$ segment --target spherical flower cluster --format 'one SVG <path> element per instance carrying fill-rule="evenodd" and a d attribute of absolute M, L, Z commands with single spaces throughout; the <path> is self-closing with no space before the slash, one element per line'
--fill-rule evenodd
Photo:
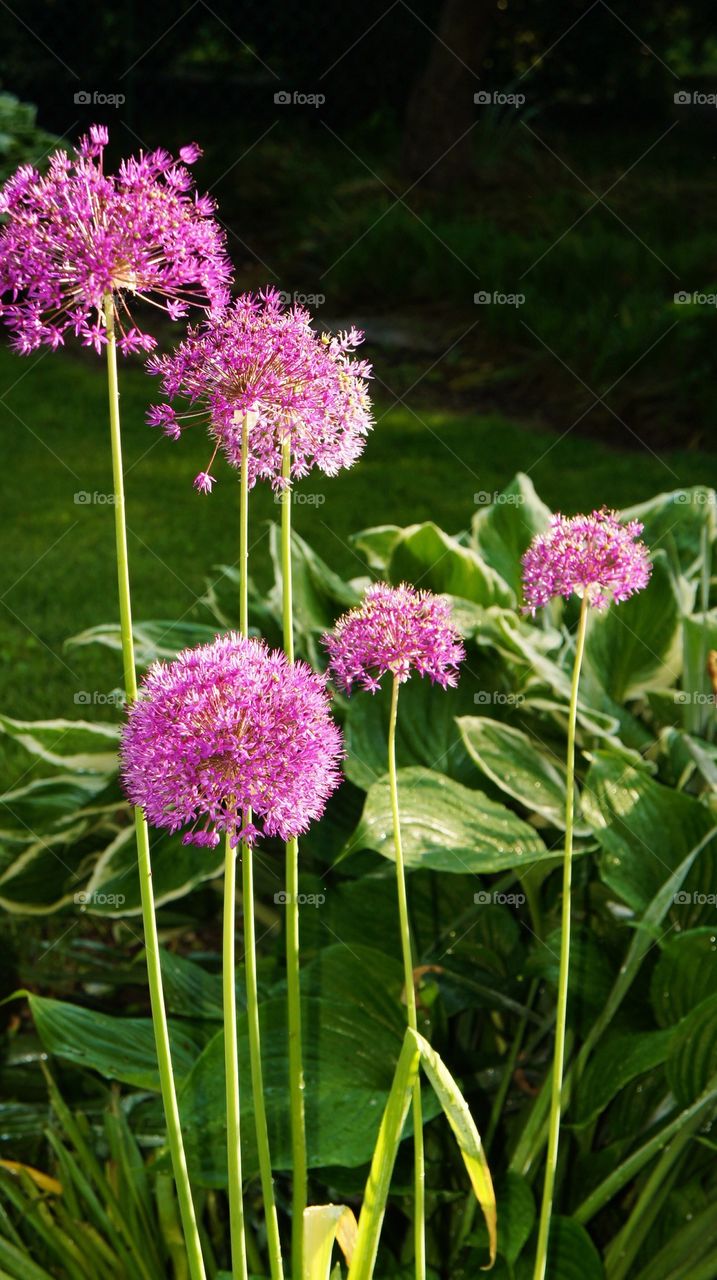
<path fill-rule="evenodd" d="M 230 267 L 212 199 L 192 192 L 193 180 L 186 166 L 198 159 L 201 150 L 193 144 L 181 148 L 178 161 L 162 149 L 123 161 L 115 176 L 104 173 L 103 154 L 109 138 L 105 126 L 93 126 L 72 155 L 61 149 L 52 156 L 45 176 L 23 164 L 0 191 L 0 212 L 7 219 L 0 233 L 0 314 L 13 333 L 13 346 L 23 355 L 45 343 L 56 349 L 69 331 L 99 352 L 108 341 L 102 312 L 105 296 L 112 295 L 120 349 L 125 354 L 154 348 L 155 339 L 136 325 L 128 307 L 132 297 L 153 302 L 175 319 L 185 316 L 191 303 L 210 311 L 227 303 Z"/>
<path fill-rule="evenodd" d="M 536 536 L 522 560 L 526 610 L 534 615 L 537 608 L 546 605 L 554 597 L 586 596 L 593 607 L 603 609 L 612 601 L 623 601 L 646 586 L 651 572 L 648 549 L 639 539 L 643 526 L 637 520 L 621 524 L 615 512 L 604 509 L 588 516 L 580 515 L 574 517 L 554 516 L 546 533 Z"/>
<path fill-rule="evenodd" d="M 248 478 L 251 487 L 261 478 L 270 480 L 276 489 L 282 486 L 282 444 L 290 442 L 292 478 L 301 478 L 315 466 L 330 476 L 353 464 L 360 455 L 373 422 L 366 382 L 372 371 L 369 363 L 354 359 L 351 354 L 364 338 L 356 329 L 332 337 L 312 330 L 310 313 L 300 306 L 286 307 L 281 294 L 269 288 L 259 294 L 243 293 L 230 307 L 200 326 L 193 328 L 172 354 L 150 359 L 148 369 L 162 378 L 162 390 L 169 400 L 183 398 L 188 409 L 180 414 L 169 402 L 151 407 L 148 417 L 150 425 L 161 427 L 171 439 L 178 439 L 184 426 L 193 421 L 204 421 L 216 448 L 197 488 L 208 492 L 214 458 L 220 448 L 232 466 L 240 468 L 245 414 L 249 431 Z"/>
<path fill-rule="evenodd" d="M 362 604 L 344 614 L 324 640 L 330 659 L 329 669 L 336 683 L 350 694 L 355 683 L 372 692 L 378 690 L 383 676 L 390 671 L 401 683 L 407 681 L 412 669 L 445 687 L 456 685 L 457 667 L 466 655 L 458 632 L 452 621 L 450 600 L 402 583 L 398 588 L 377 582 L 366 591 Z"/>
<path fill-rule="evenodd" d="M 262 834 L 288 839 L 306 830 L 311 821 L 321 816 L 327 799 L 341 781 L 337 764 L 342 753 L 340 732 L 331 718 L 325 680 L 302 662 L 290 663 L 282 652 L 270 650 L 263 642 L 229 633 L 210 643 L 183 651 L 172 663 L 154 663 L 143 680 L 139 698 L 130 708 L 121 743 L 122 777 L 130 801 L 144 810 L 149 823 L 175 832 L 185 827 L 184 843 L 215 847 L 222 831 L 229 832 L 234 844 L 241 838 L 252 841 Z M 251 807 L 253 822 L 242 827 L 242 813 Z"/>

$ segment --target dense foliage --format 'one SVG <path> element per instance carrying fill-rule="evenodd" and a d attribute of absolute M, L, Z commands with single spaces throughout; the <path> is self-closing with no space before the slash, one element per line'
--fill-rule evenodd
<path fill-rule="evenodd" d="M 717 615 L 712 585 L 716 493 L 696 488 L 662 495 L 621 516 L 640 519 L 654 562 L 651 586 L 628 602 L 590 619 L 578 714 L 580 814 L 577 826 L 566 1109 L 550 1274 L 569 1280 L 709 1278 L 717 1267 L 714 1226 L 715 1164 L 710 1128 L 717 1106 L 715 711 Z M 476 514 L 471 530 L 453 538 L 433 524 L 366 529 L 354 538 L 358 577 L 344 581 L 299 536 L 293 536 L 297 653 L 319 668 L 326 662 L 319 637 L 374 578 L 410 582 L 450 595 L 468 653 L 457 688 L 433 695 L 426 681 L 414 680 L 403 692 L 398 744 L 399 786 L 412 922 L 420 975 L 418 1024 L 460 1083 L 484 1139 L 498 1193 L 500 1280 L 531 1275 L 536 1193 L 546 1130 L 565 800 L 565 739 L 576 605 L 555 604 L 535 621 L 521 612 L 520 557 L 551 514 L 523 475 Z M 137 1214 L 161 1216 L 164 1185 L 157 1072 L 135 921 L 139 908 L 132 829 L 116 775 L 117 726 L 88 720 L 27 722 L 1 717 L 2 728 L 23 759 L 16 785 L 2 798 L 0 904 L 16 916 L 15 955 L 28 1004 L 13 1004 L 6 1046 L 2 1133 L 7 1155 L 47 1169 L 65 1191 L 1 1173 L 4 1269 L 15 1276 L 26 1253 L 57 1277 L 85 1275 L 68 1259 L 57 1271 L 44 1213 L 111 1246 L 116 1216 L 70 1191 L 72 1162 L 84 1158 L 58 1107 L 48 1116 L 43 1082 L 18 1064 L 34 1061 L 41 1045 L 65 1093 L 90 1121 L 77 1120 L 83 1139 L 120 1177 L 119 1143 L 138 1186 Z M 307 1123 L 314 1203 L 337 1200 L 358 1206 L 405 1026 L 393 879 L 390 800 L 385 771 L 388 693 L 338 700 L 347 741 L 346 781 L 302 847 L 302 933 Z M 164 936 L 163 969 L 193 1182 L 205 1188 L 208 1221 L 221 1222 L 225 1166 L 222 1008 L 213 902 L 222 851 L 186 848 L 177 836 L 154 841 L 154 881 Z M 288 1170 L 281 864 L 268 843 L 259 871 L 260 971 L 266 1098 L 274 1166 Z M 472 1275 L 485 1258 L 486 1237 L 467 1199 L 464 1171 L 432 1095 L 425 1094 L 429 1263 L 440 1276 Z M 396 1170 L 378 1275 L 410 1274 L 410 1235 L 402 1208 L 411 1178 L 401 1159 Z M 143 622 L 135 630 L 142 665 L 216 634 L 211 624 Z M 249 598 L 252 627 L 275 644 L 282 630 L 278 531 L 271 531 L 277 585 Z M 208 598 L 221 630 L 235 621 L 236 572 L 228 568 Z M 33 962 L 23 938 L 27 916 L 53 914 L 45 959 Z M 108 624 L 73 639 L 119 649 L 119 632 Z M 257 1174 L 252 1125 L 243 1126 L 245 1174 Z M 241 1066 L 248 1072 L 246 1028 L 240 1017 Z M 216 1266 L 226 1265 L 222 1231 L 216 1229 Z M 34 1219 L 22 1208 L 30 1197 L 45 1207 Z M 280 1174 L 279 1208 L 287 1202 Z"/>

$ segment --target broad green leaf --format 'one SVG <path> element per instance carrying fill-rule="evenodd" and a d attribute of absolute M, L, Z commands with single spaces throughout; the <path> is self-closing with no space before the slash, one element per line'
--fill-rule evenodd
<path fill-rule="evenodd" d="M 137 862 L 135 830 L 133 824 L 124 827 L 114 839 L 101 851 L 85 889 L 84 909 L 91 914 L 114 916 L 128 916 L 141 914 L 141 901 Z M 183 845 L 181 835 L 172 835 L 151 830 L 150 836 L 153 885 L 156 905 L 182 898 L 196 885 L 221 874 L 224 860 L 223 845 L 198 851 L 196 847 Z"/>
<path fill-rule="evenodd" d="M 659 495 L 645 502 L 622 511 L 621 519 L 625 521 L 636 519 L 643 523 L 644 529 L 641 537 L 651 549 L 661 548 L 667 553 L 675 574 L 683 573 L 688 576 L 694 576 L 698 571 L 704 529 L 710 518 L 710 511 L 714 511 L 716 496 L 714 490 L 702 485 Z"/>
<path fill-rule="evenodd" d="M 11 850 L 10 855 L 0 861 L 5 863 L 0 878 L 0 905 L 6 911 L 30 915 L 46 914 L 68 904 L 81 905 L 81 900 L 75 896 L 83 893 L 87 862 L 94 850 L 94 842 L 87 832 L 88 824 L 80 814 L 74 827 L 66 827 L 57 834 L 51 833 L 33 841 L 20 850 Z"/>
<path fill-rule="evenodd" d="M 662 1026 L 669 1026 L 678 1022 L 717 989 L 717 930 L 714 925 L 670 934 L 662 942 L 662 949 L 651 978 L 650 997 L 657 1021 Z M 678 900 L 686 895 L 676 894 Z"/>
<path fill-rule="evenodd" d="M 544 817 L 561 830 L 565 828 L 565 769 L 544 751 L 527 735 L 513 727 L 487 717 L 459 717 L 457 723 L 468 753 L 483 773 L 496 785 L 531 811 Z"/>
<path fill-rule="evenodd" d="M 479 874 L 528 867 L 538 860 L 557 856 L 542 843 L 534 829 L 505 807 L 489 799 L 480 791 L 471 790 L 435 771 L 416 767 L 399 770 L 398 784 L 404 857 L 407 867 L 424 867 L 439 871 Z M 359 825 L 343 850 L 344 855 L 363 848 L 372 849 L 390 859 L 395 858 L 389 782 L 384 778 L 371 785 Z"/>
<path fill-rule="evenodd" d="M 474 772 L 469 761 L 455 721 L 456 716 L 472 707 L 472 694 L 463 680 L 456 689 L 443 690 L 438 698 L 429 680 L 414 678 L 401 688 L 396 747 L 399 767 L 415 765 L 440 768 L 441 772 L 465 782 Z M 387 743 L 390 702 L 390 689 L 387 685 L 374 695 L 356 695 L 349 700 L 344 729 L 347 757 L 343 766 L 347 777 L 364 790 L 368 790 L 372 783 L 385 774 L 387 767 Z"/>
<path fill-rule="evenodd" d="M 568 1011 L 571 1024 L 576 1025 L 583 1036 L 588 1034 L 596 1016 L 602 1011 L 609 996 L 613 981 L 613 967 L 605 953 L 604 946 L 587 926 L 577 923 L 573 928 L 571 942 Z M 535 947 L 529 961 L 529 971 L 544 977 L 557 990 L 561 941 L 560 930 L 556 929 Z"/>
<path fill-rule="evenodd" d="M 592 1053 L 635 982 L 645 958 L 652 950 L 655 938 L 663 928 L 663 923 L 692 868 L 709 840 L 708 835 L 692 847 L 650 902 L 636 928 L 611 990 L 600 1013 L 596 1016 L 574 1063 L 567 1068 L 563 1083 L 563 1099 L 565 1109 L 569 1104 L 575 1076 L 581 1076 Z M 548 1116 L 551 1080 L 547 1078 L 527 1122 L 521 1132 L 510 1166 L 514 1171 L 524 1174 L 529 1172 L 547 1139 Z"/>
<path fill-rule="evenodd" d="M 660 1250 L 651 1257 L 646 1267 L 640 1271 L 634 1280 L 713 1280 L 717 1273 L 717 1215 L 714 1210 L 714 1203 L 709 1203 L 701 1213 L 690 1211 L 685 1214 L 688 1220 L 680 1229 L 671 1231 L 667 1241 Z"/>
<path fill-rule="evenodd" d="M 305 540 L 293 531 L 291 543 L 294 597 L 294 624 L 298 632 L 305 637 L 324 632 L 332 626 L 338 613 L 358 603 L 360 597 L 356 591 L 336 573 L 330 569 Z M 271 594 L 272 605 L 281 617 L 281 545 L 279 524 L 272 524 L 270 528 L 270 550 L 275 576 L 275 585 Z"/>
<path fill-rule="evenodd" d="M 133 624 L 133 634 L 136 664 L 143 669 L 158 660 L 171 660 L 183 649 L 203 643 L 208 643 L 216 638 L 217 627 L 191 622 L 179 622 L 161 619 Z M 118 624 L 99 624 L 74 635 L 65 642 L 66 646 L 75 648 L 98 645 L 119 653 L 123 652 L 121 630 Z"/>
<path fill-rule="evenodd" d="M 118 1080 L 141 1089 L 158 1090 L 159 1081 L 153 1028 L 151 1018 L 120 1018 L 68 1003 L 31 994 L 28 998 L 36 1029 L 47 1052 L 77 1065 L 96 1071 L 107 1078 Z M 190 1071 L 198 1055 L 200 1044 L 185 1028 L 170 1027 L 173 1065 L 176 1078 L 181 1081 Z"/>
<path fill-rule="evenodd" d="M 667 1066 L 668 1080 L 679 1105 L 683 1107 L 695 1101 L 701 1094 L 717 1071 L 717 993 L 713 993 L 690 1011 L 674 1030 Z"/>
<path fill-rule="evenodd" d="M 535 536 L 545 530 L 551 517 L 550 509 L 540 500 L 529 477 L 519 472 L 508 486 L 489 504 L 479 508 L 472 521 L 472 541 L 485 560 L 511 586 L 518 600 L 522 600 L 522 573 L 521 558 Z"/>
<path fill-rule="evenodd" d="M 58 719 L 42 721 L 22 721 L 0 714 L 0 733 L 5 733 L 17 742 L 29 753 L 64 772 L 111 774 L 116 772 L 119 729 L 106 723 Z"/>
<path fill-rule="evenodd" d="M 330 1280 L 332 1255 L 334 1243 L 338 1243 L 346 1260 L 350 1264 L 353 1253 L 358 1225 L 352 1209 L 345 1205 L 328 1204 L 320 1206 L 309 1206 L 304 1212 L 304 1251 L 303 1280 Z"/>
<path fill-rule="evenodd" d="M 646 1167 L 654 1157 L 662 1153 L 673 1138 L 691 1128 L 694 1133 L 714 1111 L 717 1104 L 717 1073 L 709 1082 L 703 1094 L 695 1101 L 662 1127 L 640 1146 L 629 1154 L 586 1198 L 573 1212 L 574 1220 L 582 1224 L 588 1222 Z"/>
<path fill-rule="evenodd" d="M 66 821 L 75 819 L 78 811 L 88 805 L 103 793 L 106 785 L 104 777 L 100 775 L 68 774 L 36 779 L 24 786 L 0 796 L 0 837 L 25 838 L 59 828 Z"/>
<path fill-rule="evenodd" d="M 564 635 L 559 631 L 529 623 L 509 610 L 489 610 L 497 633 L 490 639 L 520 681 L 519 687 L 523 698 L 521 709 L 533 708 L 560 719 L 566 727 L 570 694 L 570 667 L 572 649 L 566 648 Z M 599 706 L 594 705 L 594 698 L 588 697 L 583 687 L 578 706 L 578 721 L 581 727 L 598 737 L 613 736 L 620 728 L 615 707 L 603 692 L 599 693 Z"/>
<path fill-rule="evenodd" d="M 673 576 L 669 570 L 665 555 L 658 553 L 654 560 L 652 576 L 646 589 L 637 593 L 628 601 L 612 606 L 601 613 L 593 611 L 588 629 L 585 654 L 585 678 L 594 677 L 616 703 L 621 703 L 651 690 L 674 685 L 682 667 L 682 649 L 680 628 L 681 606 Z"/>
<path fill-rule="evenodd" d="M 194 961 L 163 948 L 160 952 L 160 958 L 165 999 L 168 1012 L 181 1016 L 217 1022 L 223 1021 L 222 974 L 210 972 Z M 242 1008 L 244 1004 L 241 976 L 238 972 L 237 1002 Z"/>
<path fill-rule="evenodd" d="M 666 1061 L 672 1036 L 672 1029 L 654 1031 L 618 1033 L 609 1037 L 599 1045 L 574 1093 L 575 1105 L 570 1117 L 571 1122 L 580 1127 L 587 1125 L 603 1112 L 614 1097 L 631 1081 L 661 1065 Z"/>
<path fill-rule="evenodd" d="M 509 1171 L 504 1177 L 497 1189 L 497 1211 L 500 1228 L 498 1239 L 499 1252 L 511 1263 L 515 1263 L 529 1238 L 535 1221 L 536 1213 L 535 1201 L 530 1186 L 526 1180 Z"/>
<path fill-rule="evenodd" d="M 381 1123 L 365 1190 L 354 1254 L 348 1280 L 371 1280 L 394 1166 L 415 1082 L 421 1065 L 434 1090 L 455 1137 L 488 1229 L 490 1260 L 485 1270 L 494 1264 L 497 1245 L 496 1201 L 489 1168 L 479 1135 L 460 1089 L 437 1053 L 423 1037 L 411 1029 L 407 1029 Z"/>
<path fill-rule="evenodd" d="M 421 588 L 457 596 L 481 605 L 497 604 L 511 606 L 515 605 L 515 595 L 499 575 L 482 558 L 474 549 L 463 545 L 440 529 L 432 522 L 405 528 L 394 546 L 388 568 L 388 577 L 393 584 L 405 581 L 420 583 Z"/>
<path fill-rule="evenodd" d="M 627 764 L 613 753 L 599 750 L 587 775 L 582 797 L 583 812 L 602 848 L 600 871 L 603 881 L 636 911 L 643 911 L 678 864 L 697 843 L 715 827 L 714 819 L 707 808 L 696 799 L 656 782 L 642 770 Z M 683 894 L 708 894 L 715 882 L 717 841 L 711 840 L 701 854 L 684 884 Z M 674 906 L 672 916 L 684 922 L 692 922 L 704 913 L 704 904 L 694 901 L 686 903 L 683 896 Z"/>
<path fill-rule="evenodd" d="M 394 547 L 402 532 L 401 526 L 387 524 L 365 529 L 351 535 L 350 541 L 361 552 L 370 568 L 382 574 L 385 570 Z"/>
<path fill-rule="evenodd" d="M 554 1214 L 551 1221 L 547 1266 L 547 1277 L 551 1280 L 604 1280 L 604 1269 L 597 1250 L 585 1228 L 570 1218 Z M 522 1259 L 517 1275 L 523 1280 L 532 1276 L 532 1263 Z"/>
<path fill-rule="evenodd" d="M 510 1264 L 510 1272 L 498 1269 L 498 1274 L 513 1275 L 513 1268 L 530 1236 L 536 1220 L 536 1207 L 533 1193 L 527 1180 L 511 1172 L 496 1181 L 497 1218 L 499 1223 L 498 1242 L 498 1255 Z M 482 1222 L 471 1234 L 467 1243 L 472 1247 L 484 1250 L 489 1242 L 486 1224 Z"/>
<path fill-rule="evenodd" d="M 682 625 L 683 635 L 683 657 L 682 690 L 674 695 L 678 703 L 677 710 L 682 712 L 683 722 L 688 729 L 697 735 L 707 736 L 705 731 L 715 720 L 715 695 L 708 669 L 708 654 L 717 648 L 717 609 L 705 614 L 698 614 L 685 618 Z"/>
<path fill-rule="evenodd" d="M 413 1033 L 420 1047 L 420 1064 L 435 1092 L 455 1137 L 468 1173 L 474 1193 L 480 1205 L 488 1228 L 490 1261 L 494 1262 L 497 1246 L 497 1220 L 496 1201 L 490 1171 L 480 1138 L 468 1106 L 458 1086 L 440 1057 L 426 1040 L 417 1033 Z"/>
<path fill-rule="evenodd" d="M 337 945 L 325 948 L 302 972 L 305 1092 L 309 1167 L 336 1165 L 352 1168 L 366 1162 L 370 1157 L 405 1029 L 405 1009 L 401 1006 L 402 966 L 372 948 Z M 206 1185 L 223 1186 L 226 1182 L 226 1137 L 223 1034 L 220 1030 L 203 1051 L 185 1083 L 180 1099 L 187 1150 L 194 1177 Z M 279 996 L 262 1004 L 260 1011 L 265 1098 L 273 1166 L 278 1169 L 291 1168 L 285 999 Z M 248 1177 L 258 1170 L 251 1089 L 246 1087 L 241 1094 L 243 1167 Z M 250 1081 L 250 1064 L 246 1018 L 239 1016 L 240 1079 Z"/>

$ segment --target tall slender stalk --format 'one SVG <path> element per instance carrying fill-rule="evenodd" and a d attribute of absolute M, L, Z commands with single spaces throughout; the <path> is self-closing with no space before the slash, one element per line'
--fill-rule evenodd
<path fill-rule="evenodd" d="M 388 739 L 388 764 L 392 811 L 400 925 L 408 1024 L 412 1030 L 417 1031 L 417 1013 L 405 874 L 403 857 L 397 782 L 396 753 L 396 734 L 399 686 L 398 678 L 394 676 L 392 687 Z M 420 1078 L 416 1078 L 412 1091 L 412 1106 L 414 1133 L 414 1216 L 415 1272 L 417 1280 L 425 1280 L 426 1269 L 425 1222 L 425 1166 Z"/>
<path fill-rule="evenodd" d="M 248 842 L 242 841 L 242 884 L 247 1016 L 253 1104 L 269 1257 L 272 1280 L 283 1280 L 283 1267 L 273 1180 L 264 1094 L 259 1014 L 253 870 L 253 850 Z M 242 451 L 240 493 L 240 631 L 243 636 L 248 636 L 248 441 L 249 421 L 245 412 L 242 425 Z M 243 812 L 243 823 L 251 823 L 251 809 Z"/>
<path fill-rule="evenodd" d="M 226 1096 L 228 1187 L 232 1273 L 234 1280 L 248 1280 L 245 1237 L 242 1174 L 240 1116 L 240 1089 L 238 1055 L 235 973 L 235 916 L 237 847 L 232 845 L 232 832 L 228 830 L 225 839 L 223 948 L 222 974 L 223 978 L 223 1006 Z"/>
<path fill-rule="evenodd" d="M 292 837 L 286 844 L 286 933 L 287 1001 L 291 1129 L 293 1180 L 292 1197 L 292 1276 L 297 1280 L 303 1275 L 303 1217 L 307 1202 L 307 1156 L 306 1147 L 300 989 L 298 840 Z M 281 543 L 284 649 L 289 660 L 294 661 L 292 569 L 291 558 L 291 440 L 285 439 L 282 449 L 282 474 L 285 484 L 282 496 Z"/>
<path fill-rule="evenodd" d="M 575 801 L 575 743 L 579 682 L 585 642 L 589 602 L 586 593 L 582 600 L 577 635 L 571 687 L 568 728 L 565 821 L 565 845 L 563 867 L 561 942 L 554 1052 L 551 1087 L 551 1099 L 544 1184 L 534 1276 L 534 1280 L 544 1280 L 546 1272 L 550 1227 L 559 1145 L 568 996 L 571 924 L 571 891 L 574 813 Z"/>
<path fill-rule="evenodd" d="M 141 810 L 135 807 L 134 813 L 142 912 L 151 1007 L 161 1091 L 167 1128 L 167 1133 L 190 1272 L 192 1280 L 205 1280 L 205 1270 L 183 1143 L 172 1065 L 169 1035 L 162 983 L 158 935 L 153 890 L 148 827 Z M 126 526 L 120 414 L 113 299 L 109 293 L 104 299 L 104 312 L 107 340 L 107 360 L 118 588 L 125 693 L 130 702 L 138 696 L 133 637 Z"/>

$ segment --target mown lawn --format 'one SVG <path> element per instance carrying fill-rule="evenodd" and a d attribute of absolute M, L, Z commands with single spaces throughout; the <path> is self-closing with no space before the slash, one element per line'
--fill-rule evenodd
<path fill-rule="evenodd" d="M 109 691 L 120 683 L 120 664 L 113 654 L 101 649 L 62 650 L 65 639 L 84 628 L 116 618 L 110 468 L 103 363 L 78 354 L 44 354 L 22 359 L 0 350 L 2 553 L 0 564 L 0 710 L 17 717 L 74 716 L 87 711 L 75 698 L 83 690 Z M 553 433 L 496 417 L 441 411 L 417 403 L 410 409 L 378 401 L 378 422 L 361 463 L 337 479 L 305 481 L 301 491 L 323 495 L 323 504 L 296 505 L 295 525 L 333 567 L 349 576 L 362 570 L 348 542 L 350 534 L 367 525 L 389 522 L 403 524 L 432 519 L 452 532 L 467 527 L 475 508 L 475 493 L 493 494 L 520 469 L 528 472 L 547 503 L 571 511 L 605 503 L 622 507 L 660 491 L 711 479 L 712 459 L 695 452 L 616 452 L 567 430 L 571 421 L 555 421 Z M 238 534 L 235 485 L 230 471 L 218 463 L 219 482 L 212 497 L 199 497 L 192 491 L 192 477 L 208 462 L 209 452 L 203 431 L 174 445 L 144 424 L 145 405 L 156 388 L 137 365 L 121 370 L 130 550 L 136 618 L 203 618 L 198 601 L 217 564 L 235 561 Z M 267 524 L 278 514 L 270 494 L 264 489 L 253 496 L 253 574 L 261 581 L 267 570 Z M 112 709 L 99 707 L 91 713 L 113 715 Z M 77 493 L 91 495 L 91 501 L 75 501 Z"/>

